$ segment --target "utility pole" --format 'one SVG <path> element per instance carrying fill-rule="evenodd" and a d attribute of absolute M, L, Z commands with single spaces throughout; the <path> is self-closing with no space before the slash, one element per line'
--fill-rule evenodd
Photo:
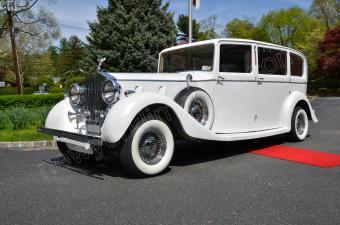
<path fill-rule="evenodd" d="M 188 40 L 189 38 L 188 42 L 191 43 L 192 43 L 192 8 L 193 4 L 192 0 L 188 0 L 188 8 L 189 12 L 188 13 L 189 17 L 188 15 L 189 19 L 189 33 L 188 37 L 189 35 Z"/>
<path fill-rule="evenodd" d="M 6 20 L 2 27 L 0 27 L 0 31 L 1 35 L 4 31 L 8 31 L 10 35 L 10 39 L 11 43 L 13 60 L 14 67 L 14 71 L 16 75 L 17 94 L 23 94 L 22 77 L 20 73 L 20 67 L 15 35 L 18 32 L 23 32 L 27 34 L 34 35 L 27 31 L 20 29 L 22 28 L 15 27 L 13 17 L 17 17 L 18 21 L 24 24 L 32 24 L 40 20 L 34 21 L 26 22 L 21 19 L 18 14 L 25 11 L 30 10 L 39 0 L 0 0 L 0 12 L 5 12 L 7 16 Z"/>
<path fill-rule="evenodd" d="M 22 81 L 20 72 L 19 61 L 18 56 L 16 43 L 14 31 L 13 19 L 12 14 L 11 7 L 9 8 L 7 7 L 8 26 L 8 28 L 10 35 L 12 50 L 13 61 L 14 67 L 14 71 L 16 75 L 16 79 L 17 93 L 19 94 L 23 94 L 23 92 Z"/>
<path fill-rule="evenodd" d="M 193 8 L 194 5 L 196 9 L 199 9 L 200 7 L 200 0 L 188 0 L 188 6 L 189 14 L 188 12 L 189 24 L 188 41 L 190 43 L 192 43 L 193 35 L 193 21 L 192 17 L 194 16 L 192 14 Z"/>

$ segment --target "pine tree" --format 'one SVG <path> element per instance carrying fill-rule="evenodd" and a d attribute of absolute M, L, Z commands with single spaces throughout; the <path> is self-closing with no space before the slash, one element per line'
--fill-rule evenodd
<path fill-rule="evenodd" d="M 169 47 L 175 43 L 176 31 L 175 25 L 173 19 L 173 14 L 168 11 L 169 3 L 163 5 L 161 0 L 109 0 L 108 7 L 97 7 L 97 21 L 88 23 L 91 31 L 87 38 L 89 43 L 89 52 L 92 63 L 96 63 L 98 58 L 106 57 L 106 61 L 101 68 L 111 71 L 130 72 L 153 72 L 157 70 L 158 53 L 165 48 Z"/>

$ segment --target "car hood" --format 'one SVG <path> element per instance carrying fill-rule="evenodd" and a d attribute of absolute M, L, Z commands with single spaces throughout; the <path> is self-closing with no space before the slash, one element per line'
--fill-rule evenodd
<path fill-rule="evenodd" d="M 200 82 L 205 81 L 210 81 L 216 79 L 214 73 L 210 72 L 204 72 L 186 71 L 188 72 L 170 73 L 106 73 L 102 74 L 102 75 L 116 80 L 120 85 L 122 89 L 122 93 L 128 90 L 134 90 L 144 92 L 163 93 L 167 96 L 172 98 L 182 90 L 187 87 L 186 78 L 188 74 L 192 75 L 192 80 L 191 85 L 194 86 L 199 85 Z"/>

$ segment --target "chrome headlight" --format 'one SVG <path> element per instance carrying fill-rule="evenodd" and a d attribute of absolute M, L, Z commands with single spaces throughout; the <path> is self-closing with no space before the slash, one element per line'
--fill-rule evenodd
<path fill-rule="evenodd" d="M 81 102 L 81 95 L 82 89 L 79 84 L 75 83 L 76 84 L 72 84 L 70 90 L 69 94 L 70 102 L 72 106 L 78 106 Z"/>
<path fill-rule="evenodd" d="M 120 92 L 120 85 L 114 80 L 106 80 L 103 85 L 102 94 L 102 98 L 105 103 L 109 105 L 111 105 L 115 103 L 119 100 Z"/>

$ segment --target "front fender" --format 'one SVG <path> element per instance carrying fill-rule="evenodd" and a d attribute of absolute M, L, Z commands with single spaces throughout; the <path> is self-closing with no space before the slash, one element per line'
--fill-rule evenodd
<path fill-rule="evenodd" d="M 65 98 L 65 99 L 56 104 L 51 110 L 48 115 L 46 120 L 45 125 L 46 128 L 60 130 L 74 133 L 78 133 L 80 129 L 77 129 L 77 125 L 75 120 L 71 120 L 68 116 L 69 111 L 70 112 L 74 112 L 73 108 L 72 107 L 69 102 L 69 98 Z M 80 123 L 78 126 L 80 127 L 86 124 Z"/>
<path fill-rule="evenodd" d="M 123 136 L 138 113 L 148 106 L 156 104 L 164 105 L 171 108 L 176 115 L 183 128 L 187 135 L 193 138 L 204 139 L 213 139 L 214 133 L 204 127 L 200 124 L 192 117 L 181 107 L 176 103 L 172 100 L 162 95 L 155 93 L 137 93 L 133 95 L 123 99 L 117 102 L 110 110 L 107 115 L 102 128 L 102 137 L 104 141 L 111 143 L 115 143 L 119 141 Z"/>
<path fill-rule="evenodd" d="M 313 110 L 309 100 L 308 99 L 305 94 L 301 93 L 302 92 L 294 91 L 296 92 L 292 92 L 286 100 L 282 111 L 282 118 L 284 119 L 283 124 L 287 124 L 288 128 L 291 129 L 291 117 L 293 113 L 295 106 L 301 101 L 302 101 L 306 102 L 309 108 L 310 114 L 311 114 L 311 118 L 314 123 L 316 123 L 319 121 L 318 120 L 315 114 L 315 111 Z"/>

